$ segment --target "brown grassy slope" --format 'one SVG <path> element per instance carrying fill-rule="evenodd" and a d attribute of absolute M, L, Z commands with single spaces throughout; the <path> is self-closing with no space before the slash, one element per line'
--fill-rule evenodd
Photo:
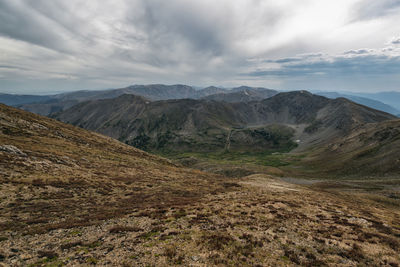
<path fill-rule="evenodd" d="M 293 266 L 397 266 L 400 262 L 400 231 L 398 202 L 392 202 L 393 206 L 369 199 L 362 194 L 348 194 L 318 191 L 281 182 L 264 175 L 253 175 L 243 179 L 238 190 L 207 196 L 200 201 L 178 209 L 168 208 L 162 209 L 150 208 L 133 212 L 124 217 L 102 221 L 95 225 L 50 231 L 39 235 L 10 235 L 6 241 L 0 242 L 0 253 L 6 256 L 6 263 L 17 263 L 21 265 L 42 266 L 86 266 L 91 263 L 101 266 Z"/>
<path fill-rule="evenodd" d="M 361 194 L 353 195 L 321 191 L 318 187 L 310 189 L 285 183 L 264 175 L 255 175 L 243 178 L 240 182 L 198 172 L 177 168 L 165 160 L 124 145 L 114 140 L 45 118 L 0 105 L 0 266 L 85 266 L 89 265 L 110 266 L 291 266 L 299 265 L 310 266 L 397 266 L 400 262 L 400 218 L 398 201 L 385 198 L 372 199 Z"/>
<path fill-rule="evenodd" d="M 311 170 L 318 170 L 328 174 L 333 173 L 343 175 L 373 175 L 386 176 L 384 175 L 396 176 L 400 176 L 400 120 L 391 120 L 378 123 L 372 123 L 353 129 L 351 133 L 341 139 L 313 152 L 310 157 L 305 159 L 305 164 L 312 167 Z"/>
<path fill-rule="evenodd" d="M 205 194 L 221 191 L 223 187 L 221 178 L 203 173 L 177 168 L 166 160 L 125 145 L 113 139 L 36 115 L 5 106 L 0 104 L 0 208 L 2 212 L 0 220 L 0 231 L 17 230 L 29 233 L 44 232 L 50 229 L 65 228 L 96 223 L 96 221 L 125 214 L 139 208 L 181 205 L 195 201 Z"/>

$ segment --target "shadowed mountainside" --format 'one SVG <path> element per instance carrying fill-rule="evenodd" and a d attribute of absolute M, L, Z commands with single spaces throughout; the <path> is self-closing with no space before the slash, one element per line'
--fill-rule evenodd
<path fill-rule="evenodd" d="M 400 172 L 400 120 L 391 120 L 378 123 L 369 123 L 355 129 L 349 134 L 337 141 L 313 152 L 306 158 L 304 163 L 309 167 L 309 170 L 319 170 L 326 174 L 333 173 L 337 175 L 344 175 L 371 176 L 379 175 L 383 176 L 388 175 L 398 175 Z"/>
<path fill-rule="evenodd" d="M 102 133 L 137 147 L 152 151 L 190 151 L 194 149 L 198 151 L 235 150 L 243 151 L 250 150 L 290 150 L 297 145 L 293 142 L 298 139 L 299 150 L 322 144 L 328 143 L 347 134 L 354 128 L 365 123 L 378 122 L 395 118 L 394 116 L 352 102 L 343 98 L 333 100 L 304 91 L 281 93 L 261 101 L 233 103 L 188 99 L 160 101 L 151 102 L 141 97 L 130 95 L 126 95 L 113 99 L 84 102 L 54 116 L 59 120 L 91 130 Z"/>

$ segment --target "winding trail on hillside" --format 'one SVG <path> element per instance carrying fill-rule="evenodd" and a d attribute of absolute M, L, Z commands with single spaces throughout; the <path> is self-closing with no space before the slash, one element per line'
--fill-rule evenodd
<path fill-rule="evenodd" d="M 230 141 L 233 130 L 232 129 L 228 129 L 228 131 L 229 131 L 226 139 L 225 150 L 225 151 L 229 151 L 230 147 Z"/>

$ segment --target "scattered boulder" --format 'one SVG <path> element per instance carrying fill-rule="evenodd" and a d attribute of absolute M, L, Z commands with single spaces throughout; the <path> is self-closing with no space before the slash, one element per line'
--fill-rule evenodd
<path fill-rule="evenodd" d="M 58 254 L 53 251 L 46 251 L 42 250 L 44 251 L 38 251 L 38 256 L 39 258 L 43 258 L 45 257 L 49 259 L 53 259 L 58 257 Z"/>
<path fill-rule="evenodd" d="M 0 151 L 3 152 L 19 156 L 23 157 L 27 157 L 27 154 L 23 152 L 19 149 L 16 147 L 12 145 L 1 145 L 0 147 Z"/>

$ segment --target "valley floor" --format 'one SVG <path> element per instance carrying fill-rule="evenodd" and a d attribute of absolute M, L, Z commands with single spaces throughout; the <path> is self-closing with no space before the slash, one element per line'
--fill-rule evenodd
<path fill-rule="evenodd" d="M 296 185 L 268 175 L 254 174 L 241 178 L 228 178 L 223 182 L 225 190 L 213 191 L 182 205 L 177 206 L 172 203 L 155 203 L 132 210 L 117 218 L 101 220 L 83 225 L 66 227 L 61 224 L 45 231 L 32 232 L 36 225 L 41 225 L 40 221 L 30 223 L 27 227 L 15 228 L 0 232 L 0 266 L 73 266 L 80 265 L 161 266 L 181 265 L 188 266 L 288 266 L 295 265 L 320 266 L 400 266 L 400 208 L 398 200 L 370 193 L 365 190 L 330 190 L 324 183 Z M 1 198 L 14 194 L 27 195 L 30 189 L 9 183 L 3 183 L 0 189 Z M 78 208 L 68 211 L 78 215 L 84 211 Z M 7 214 L 7 216 L 19 216 L 17 209 L 15 214 Z M 48 194 L 50 200 L 56 196 Z M 58 199 L 62 199 L 63 195 L 58 195 Z M 63 196 L 67 202 L 69 197 Z"/>

